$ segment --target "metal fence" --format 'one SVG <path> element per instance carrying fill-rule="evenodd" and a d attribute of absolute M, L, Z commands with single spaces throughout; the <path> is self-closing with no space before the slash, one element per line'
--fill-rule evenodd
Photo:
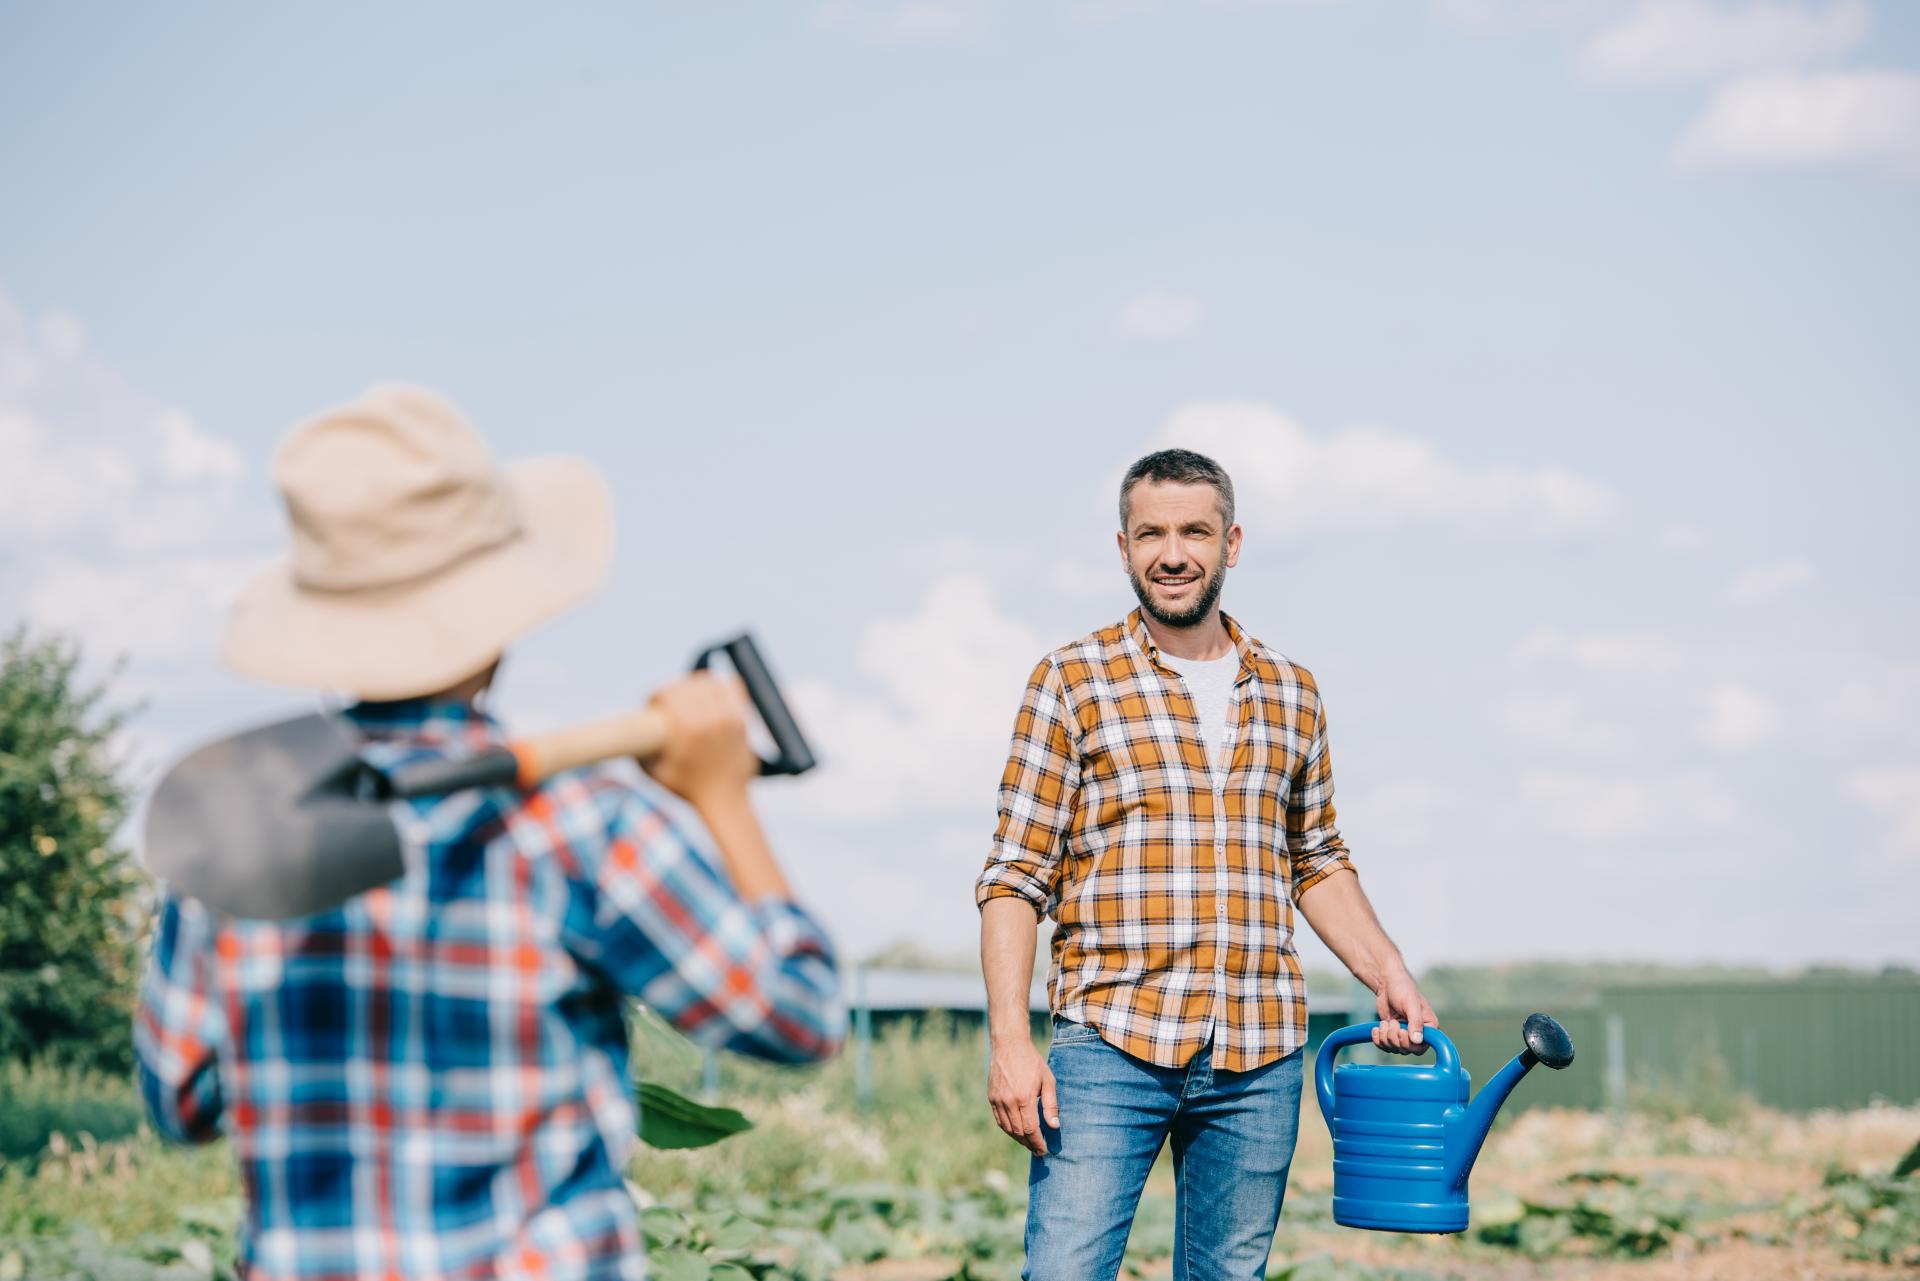
<path fill-rule="evenodd" d="M 1591 1108 L 1624 1106 L 1638 1095 L 1665 1092 L 1676 1098 L 1743 1095 L 1767 1106 L 1791 1111 L 1861 1107 L 1878 1100 L 1899 1104 L 1920 1103 L 1920 984 L 1908 982 L 1785 981 L 1611 988 L 1588 1007 L 1548 1010 L 1568 1029 L 1576 1047 L 1576 1062 L 1562 1072 L 1532 1072 L 1503 1111 L 1545 1106 Z M 1450 1011 L 1442 1021 L 1477 1086 L 1521 1049 L 1520 1028 L 1529 1009 Z M 1313 1046 L 1334 1028 L 1355 1020 L 1338 1011 L 1310 1019 Z M 1366 1061 L 1387 1061 L 1364 1048 L 1356 1053 Z"/>
<path fill-rule="evenodd" d="M 1610 987 L 1587 1005 L 1547 1009 L 1568 1029 L 1576 1048 L 1576 1061 L 1564 1071 L 1535 1070 L 1502 1112 L 1545 1106 L 1583 1108 L 1622 1107 L 1645 1092 L 1673 1092 L 1673 1098 L 1745 1095 L 1767 1106 L 1788 1110 L 1860 1107 L 1879 1099 L 1898 1104 L 1920 1103 L 1920 983 L 1910 981 L 1822 980 Z M 925 976 L 862 972 L 853 985 L 856 1056 L 861 1086 L 876 1022 L 919 1021 L 931 1010 L 946 1010 L 947 1026 L 969 1033 L 980 1025 L 985 996 L 977 976 Z M 1447 1011 L 1442 1025 L 1458 1048 L 1476 1088 L 1522 1049 L 1520 1030 L 1529 1008 Z M 1372 998 L 1350 1006 L 1348 993 L 1315 1002 L 1308 1013 L 1310 1052 L 1335 1028 L 1372 1019 Z M 1036 989 L 1032 1001 L 1036 1036 L 1045 1034 L 1045 995 Z M 1363 1061 L 1384 1061 L 1365 1047 L 1345 1052 Z"/>
<path fill-rule="evenodd" d="M 1920 1100 L 1920 983 L 1804 981 L 1796 982 L 1609 989 L 1602 994 L 1599 1010 L 1618 1019 L 1628 1081 L 1655 1086 L 1681 1086 L 1698 1078 L 1704 1064 L 1716 1059 L 1731 1086 L 1766 1105 L 1788 1110 L 1859 1107 L 1878 1099 L 1905 1105 Z"/>

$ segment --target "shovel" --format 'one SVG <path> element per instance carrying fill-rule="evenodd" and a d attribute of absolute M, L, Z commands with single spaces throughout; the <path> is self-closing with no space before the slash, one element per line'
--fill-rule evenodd
<path fill-rule="evenodd" d="M 664 748 L 670 728 L 662 714 L 644 709 L 479 751 L 382 772 L 361 758 L 362 737 L 338 714 L 312 713 L 261 727 L 202 746 L 165 773 L 148 804 L 143 863 L 153 875 L 223 915 L 281 921 L 325 911 L 358 894 L 399 878 L 407 867 L 399 801 L 488 786 L 530 788 L 563 770 L 624 755 L 646 760 Z M 699 671 L 723 653 L 741 678 L 777 751 L 761 763 L 762 775 L 797 775 L 813 768 L 816 760 L 749 634 L 704 649 L 693 666 Z"/>

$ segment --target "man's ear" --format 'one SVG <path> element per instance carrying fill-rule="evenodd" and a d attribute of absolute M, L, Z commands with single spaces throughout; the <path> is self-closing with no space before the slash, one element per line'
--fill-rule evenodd
<path fill-rule="evenodd" d="M 1228 531 L 1226 541 L 1227 546 L 1226 565 L 1230 567 L 1236 566 L 1242 543 L 1242 528 L 1236 522 Z"/>
<path fill-rule="evenodd" d="M 1123 530 L 1116 532 L 1116 543 L 1123 562 L 1123 567 L 1131 570 L 1127 536 Z"/>

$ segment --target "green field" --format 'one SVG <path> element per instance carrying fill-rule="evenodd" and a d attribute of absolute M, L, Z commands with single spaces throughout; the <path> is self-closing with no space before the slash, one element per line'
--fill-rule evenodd
<path fill-rule="evenodd" d="M 1299 1278 L 1746 1278 L 1911 1276 L 1920 1263 L 1920 1180 L 1890 1174 L 1920 1133 L 1920 1108 L 1877 1108 L 1791 1117 L 1742 1105 L 1648 1093 L 1626 1117 L 1543 1108 L 1500 1125 L 1473 1175 L 1474 1228 L 1458 1238 L 1420 1238 L 1349 1231 L 1330 1222 L 1330 1148 L 1316 1108 L 1307 1100 L 1292 1184 L 1269 1276 Z M 723 1060 L 717 1095 L 754 1118 L 752 1131 L 695 1152 L 642 1151 L 631 1171 L 662 1279 L 831 1278 L 848 1281 L 1018 1277 L 1026 1157 L 993 1127 L 983 1100 L 979 1038 L 938 1027 L 895 1030 L 874 1048 L 872 1105 L 856 1108 L 851 1056 L 817 1069 L 782 1070 Z M 0 1077 L 0 1281 L 228 1276 L 239 1203 L 224 1149 L 170 1149 L 139 1128 L 131 1088 L 114 1078 L 15 1068 Z M 1167 1275 L 1173 1188 L 1164 1163 L 1151 1180 L 1129 1248 L 1129 1275 Z M 638 1055 L 648 1075 L 691 1089 L 699 1080 L 698 1060 L 650 1043 Z"/>

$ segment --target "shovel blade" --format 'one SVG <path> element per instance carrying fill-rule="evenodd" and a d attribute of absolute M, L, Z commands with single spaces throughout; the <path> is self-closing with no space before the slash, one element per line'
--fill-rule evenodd
<path fill-rule="evenodd" d="M 159 782 L 147 809 L 143 862 L 154 876 L 219 913 L 247 919 L 286 920 L 328 911 L 355 895 L 397 879 L 405 870 L 402 840 L 385 803 L 361 794 L 357 783 L 370 774 L 359 755 L 358 737 L 336 716 L 310 714 L 251 730 L 204 746 L 175 764 Z"/>

